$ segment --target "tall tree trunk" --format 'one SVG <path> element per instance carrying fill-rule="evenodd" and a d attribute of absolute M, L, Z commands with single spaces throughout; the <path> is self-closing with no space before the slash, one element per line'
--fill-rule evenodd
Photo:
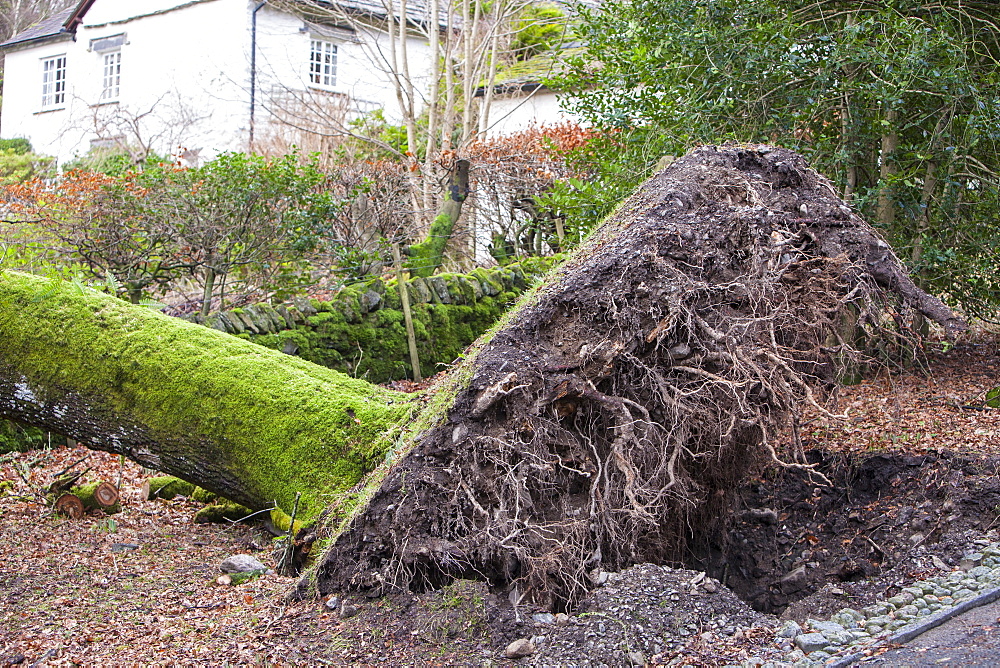
<path fill-rule="evenodd" d="M 877 221 L 882 230 L 888 230 L 894 221 L 896 212 L 895 195 L 895 189 L 892 183 L 892 178 L 897 172 L 896 153 L 898 145 L 898 129 L 896 125 L 898 118 L 898 111 L 894 108 L 888 108 L 885 114 L 885 120 L 888 124 L 881 139 L 880 160 L 880 180 L 877 207 Z"/>
<path fill-rule="evenodd" d="M 461 158 L 454 163 L 446 190 L 444 200 L 439 212 L 433 221 L 426 239 L 422 242 L 411 246 L 408 252 L 409 258 L 408 267 L 414 276 L 429 277 L 442 263 L 445 250 L 461 214 L 464 203 L 469 194 L 470 162 Z"/>

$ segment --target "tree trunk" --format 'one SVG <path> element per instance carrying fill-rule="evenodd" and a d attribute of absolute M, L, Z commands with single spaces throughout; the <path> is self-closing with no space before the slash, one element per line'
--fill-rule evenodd
<path fill-rule="evenodd" d="M 897 173 L 896 154 L 899 138 L 896 124 L 898 120 L 898 110 L 891 108 L 886 111 L 885 120 L 888 124 L 885 131 L 881 138 L 880 159 L 880 180 L 877 204 L 877 221 L 882 230 L 889 230 L 895 219 L 896 208 L 895 197 L 895 189 L 891 178 Z"/>
<path fill-rule="evenodd" d="M 423 277 L 431 276 L 442 263 L 446 247 L 461 214 L 464 203 L 469 194 L 470 164 L 468 160 L 458 159 L 453 167 L 441 209 L 433 221 L 427 237 L 423 242 L 411 246 L 408 251 L 409 260 L 407 264 L 412 275 Z"/>
<path fill-rule="evenodd" d="M 777 438 L 806 402 L 818 406 L 837 374 L 834 360 L 851 357 L 849 345 L 827 346 L 844 310 L 852 308 L 870 340 L 890 325 L 901 325 L 905 339 L 906 316 L 915 308 L 953 334 L 965 326 L 941 302 L 917 290 L 886 243 L 836 196 L 830 182 L 809 170 L 802 158 L 781 148 L 702 147 L 671 165 L 621 205 L 578 253 L 532 293 L 437 386 L 418 416 L 406 398 L 216 332 L 168 319 L 102 295 L 86 294 L 9 272 L 0 283 L 0 415 L 55 429 L 96 448 L 120 452 L 255 509 L 275 501 L 288 512 L 301 491 L 300 517 L 314 520 L 324 503 L 330 510 L 308 530 L 331 539 L 300 588 L 302 594 L 353 588 L 379 592 L 391 587 L 435 585 L 454 577 L 485 577 L 549 606 L 581 596 L 592 570 L 682 557 L 692 527 L 705 532 L 723 525 L 739 483 L 757 466 L 778 459 Z"/>
<path fill-rule="evenodd" d="M 80 293 L 74 286 L 12 272 L 0 273 L 0 415 L 63 434 L 90 448 L 123 454 L 147 467 L 169 473 L 256 510 L 276 506 L 290 512 L 296 492 L 302 492 L 300 518 L 315 517 L 333 495 L 350 489 L 385 456 L 395 435 L 393 429 L 413 412 L 411 398 L 219 332 L 159 314 L 95 292 Z"/>

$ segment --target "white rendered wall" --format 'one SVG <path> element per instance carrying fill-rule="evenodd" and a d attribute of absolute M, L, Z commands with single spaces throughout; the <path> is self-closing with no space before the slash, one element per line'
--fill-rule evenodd
<path fill-rule="evenodd" d="M 487 136 L 509 135 L 530 128 L 569 122 L 580 123 L 579 118 L 566 112 L 561 108 L 556 94 L 548 89 L 541 88 L 522 95 L 504 95 L 493 98 L 489 112 L 489 121 L 487 131 Z"/>
<path fill-rule="evenodd" d="M 402 118 L 390 69 L 390 52 L 388 35 L 380 29 L 355 21 L 353 37 L 348 30 L 332 32 L 313 29 L 299 18 L 264 7 L 258 15 L 257 40 L 258 89 L 262 94 L 257 111 L 258 124 L 267 119 L 293 117 L 297 114 L 309 116 L 314 113 L 333 115 L 338 105 L 345 106 L 345 96 L 350 98 L 349 107 L 352 115 L 381 108 L 390 123 L 399 124 Z M 334 43 L 337 47 L 337 73 L 335 86 L 328 88 L 312 85 L 307 77 L 311 42 L 314 38 Z M 409 71 L 418 94 L 415 109 L 420 113 L 429 84 L 430 50 L 426 40 L 411 35 L 406 41 Z"/>
<path fill-rule="evenodd" d="M 158 154 L 177 155 L 186 150 L 204 160 L 228 150 L 247 150 L 250 126 L 250 35 L 252 0 L 144 0 L 97 0 L 72 40 L 7 52 L 0 137 L 28 137 L 37 152 L 56 156 L 60 163 L 86 154 L 96 140 L 148 146 Z M 383 108 L 390 123 L 400 124 L 402 117 L 389 70 L 389 42 L 386 33 L 361 25 L 353 38 L 346 33 L 340 38 L 321 37 L 338 44 L 337 85 L 329 92 L 308 85 L 309 39 L 318 36 L 300 19 L 264 6 L 257 14 L 256 137 L 273 118 L 270 111 L 289 96 L 326 104 L 350 95 L 355 112 Z M 124 33 L 127 40 L 121 48 L 121 92 L 117 102 L 101 102 L 103 54 L 89 50 L 92 41 Z M 42 59 L 61 54 L 67 55 L 67 87 L 65 104 L 59 109 L 41 109 Z M 430 55 L 428 43 L 419 37 L 407 38 L 408 67 L 419 92 L 416 106 L 418 114 L 429 82 Z M 295 131 L 270 125 L 269 131 L 290 134 Z"/>
<path fill-rule="evenodd" d="M 248 122 L 249 100 L 244 40 L 248 40 L 246 0 L 210 0 L 153 16 L 141 16 L 157 10 L 186 4 L 177 0 L 138 3 L 119 0 L 100 0 L 94 4 L 77 32 L 76 41 L 10 52 L 7 57 L 4 103 L 0 131 L 4 137 L 29 136 L 36 151 L 56 156 L 60 163 L 86 153 L 94 140 L 118 140 L 132 146 L 145 145 L 162 154 L 177 153 L 179 149 L 189 149 L 209 158 L 221 151 L 242 149 Z M 103 54 L 89 51 L 91 40 L 125 33 L 127 39 L 121 50 L 121 91 L 117 102 L 101 102 Z M 64 110 L 41 111 L 41 59 L 62 52 L 67 53 L 67 96 Z"/>

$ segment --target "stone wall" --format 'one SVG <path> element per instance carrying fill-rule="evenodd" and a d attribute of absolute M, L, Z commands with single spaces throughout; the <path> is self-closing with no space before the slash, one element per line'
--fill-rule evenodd
<path fill-rule="evenodd" d="M 189 316 L 190 320 L 373 382 L 380 382 L 411 377 L 401 302 L 395 280 L 374 280 L 344 287 L 332 301 L 301 299 L 281 305 L 259 304 L 207 316 Z M 491 269 L 481 268 L 467 274 L 439 274 L 426 278 L 409 278 L 407 284 L 423 376 L 432 375 L 461 355 L 464 349 L 489 328 L 524 291 L 563 258 L 557 257 L 528 258 L 520 263 Z"/>

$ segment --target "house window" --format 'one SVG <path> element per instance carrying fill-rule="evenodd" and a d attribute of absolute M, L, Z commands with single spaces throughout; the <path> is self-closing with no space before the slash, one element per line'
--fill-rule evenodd
<path fill-rule="evenodd" d="M 115 101 L 119 98 L 121 73 L 121 50 L 103 53 L 103 66 L 101 102 Z"/>
<path fill-rule="evenodd" d="M 310 41 L 309 81 L 312 85 L 331 88 L 336 87 L 337 46 L 331 42 L 314 39 Z"/>
<path fill-rule="evenodd" d="M 42 108 L 49 108 L 64 105 L 66 90 L 66 54 L 41 60 L 43 77 L 42 84 Z"/>

